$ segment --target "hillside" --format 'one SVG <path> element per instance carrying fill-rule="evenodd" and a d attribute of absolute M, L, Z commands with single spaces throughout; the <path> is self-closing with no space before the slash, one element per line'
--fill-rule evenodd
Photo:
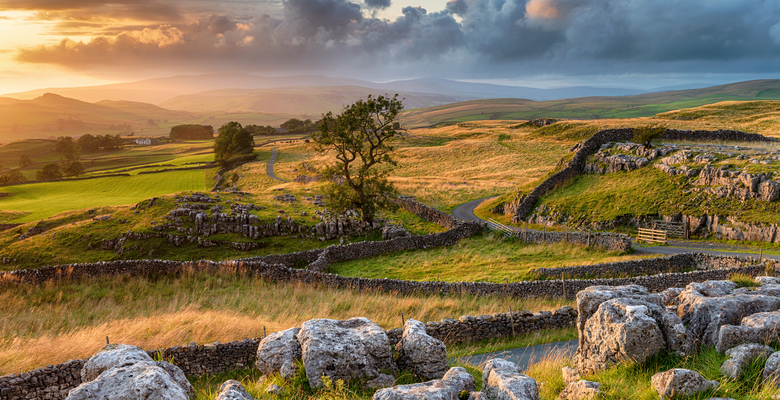
<path fill-rule="evenodd" d="M 90 103 L 53 94 L 45 94 L 32 100 L 22 100 L 3 98 L 0 102 L 3 106 L 0 110 L 0 141 L 10 141 L 28 138 L 46 138 L 67 135 L 80 135 L 85 133 L 102 134 L 117 134 L 122 130 L 116 126 L 128 126 L 137 131 L 156 127 L 147 122 L 152 119 L 160 123 L 192 120 L 196 116 L 187 112 L 167 110 L 153 105 L 126 101 Z"/>
<path fill-rule="evenodd" d="M 478 120 L 499 119 L 523 120 L 544 117 L 555 118 L 584 119 L 625 118 L 648 117 L 659 113 L 731 100 L 767 100 L 780 99 L 780 80 L 755 80 L 705 88 L 616 97 L 588 97 L 547 101 L 536 101 L 525 99 L 498 99 L 474 100 L 407 112 L 403 118 L 404 124 L 410 127 L 428 126 L 444 123 L 453 123 Z"/>

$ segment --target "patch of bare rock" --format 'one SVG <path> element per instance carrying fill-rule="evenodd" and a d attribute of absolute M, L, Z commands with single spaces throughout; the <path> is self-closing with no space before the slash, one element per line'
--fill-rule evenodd
<path fill-rule="evenodd" d="M 110 344 L 94 355 L 87 361 L 81 372 L 82 384 L 70 391 L 67 400 L 96 399 L 131 400 L 139 399 L 158 400 L 187 400 L 192 397 L 193 389 L 181 369 L 164 361 L 155 361 L 144 351 L 138 347 L 119 344 Z"/>
<path fill-rule="evenodd" d="M 561 399 L 586 397 L 570 397 L 571 391 L 589 386 L 578 378 L 580 373 L 590 374 L 626 362 L 643 362 L 649 357 L 662 352 L 672 352 L 682 356 L 693 352 L 702 346 L 714 346 L 718 352 L 725 353 L 728 357 L 719 370 L 724 376 L 734 380 L 742 379 L 746 368 L 758 359 L 766 359 L 763 375 L 764 383 L 777 386 L 780 366 L 780 353 L 765 344 L 780 341 L 780 279 L 769 277 L 757 277 L 756 282 L 761 286 L 750 288 L 738 288 L 733 281 L 710 281 L 689 284 L 683 289 L 669 289 L 660 293 L 650 293 L 643 286 L 631 285 L 614 287 L 596 286 L 585 289 L 577 294 L 579 347 L 574 359 L 575 369 L 563 368 L 564 382 L 570 384 L 561 395 Z M 680 394 L 690 395 L 717 388 L 718 382 L 708 380 L 696 371 L 677 368 L 655 374 L 652 378 L 652 386 L 662 398 L 670 398 Z M 594 392 L 598 386 L 592 385 Z"/>

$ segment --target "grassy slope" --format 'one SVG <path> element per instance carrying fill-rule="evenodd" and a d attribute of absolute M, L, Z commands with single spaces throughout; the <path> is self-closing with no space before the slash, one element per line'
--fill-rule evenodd
<path fill-rule="evenodd" d="M 88 180 L 41 183 L 3 187 L 3 191 L 11 194 L 11 196 L 0 199 L 0 210 L 30 211 L 32 213 L 14 222 L 26 222 L 44 219 L 61 212 L 100 206 L 117 205 L 133 203 L 152 197 L 188 190 L 204 190 L 204 170 L 194 170 L 192 171 L 178 171 L 159 174 L 152 174 L 127 177 L 111 177 Z"/>
<path fill-rule="evenodd" d="M 459 296 L 429 296 L 355 292 L 290 284 L 273 284 L 228 272 L 214 275 L 199 274 L 151 279 L 122 277 L 117 279 L 102 278 L 58 285 L 26 286 L 3 286 L 0 294 L 0 375 L 32 369 L 38 366 L 91 355 L 103 345 L 105 336 L 109 336 L 114 343 L 129 343 L 152 349 L 191 342 L 206 343 L 217 340 L 228 342 L 240 338 L 261 336 L 264 325 L 269 333 L 299 325 L 308 319 L 324 317 L 342 319 L 358 316 L 367 317 L 388 329 L 402 326 L 400 314 L 423 321 L 457 318 L 461 315 L 477 315 L 515 310 L 549 310 L 571 302 L 566 300 L 512 299 L 493 297 Z"/>
<path fill-rule="evenodd" d="M 780 85 L 779 80 L 765 80 L 743 82 L 700 89 L 655 93 L 633 96 L 609 97 L 590 97 L 536 102 L 524 99 L 498 99 L 476 100 L 411 111 L 404 114 L 403 121 L 408 126 L 427 126 L 439 124 L 492 119 L 510 119 L 523 120 L 544 117 L 582 119 L 627 118 L 648 117 L 662 112 L 705 105 L 730 100 L 779 99 L 780 95 L 776 90 Z"/>
<path fill-rule="evenodd" d="M 579 246 L 557 245 L 529 245 L 491 235 L 463 239 L 457 246 L 425 250 L 407 251 L 331 265 L 328 270 L 339 275 L 426 281 L 440 280 L 449 282 L 472 281 L 482 281 L 502 283 L 508 280 L 512 282 L 538 278 L 529 271 L 536 268 L 550 268 L 620 261 L 639 258 L 639 256 L 627 255 L 586 249 Z"/>

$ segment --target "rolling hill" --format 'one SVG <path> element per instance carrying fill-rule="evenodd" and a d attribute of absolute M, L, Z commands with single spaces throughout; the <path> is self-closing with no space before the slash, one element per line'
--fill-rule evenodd
<path fill-rule="evenodd" d="M 294 87 L 271 89 L 232 89 L 218 90 L 180 96 L 176 97 L 161 104 L 164 108 L 175 110 L 186 110 L 192 112 L 252 112 L 297 114 L 318 116 L 329 111 L 337 113 L 345 106 L 369 95 L 385 95 L 387 91 L 354 86 L 338 86 L 334 87 Z M 404 98 L 404 104 L 407 109 L 413 109 L 433 106 L 455 102 L 460 100 L 454 97 L 443 95 L 417 95 L 403 92 L 400 97 Z"/>
<path fill-rule="evenodd" d="M 409 127 L 429 126 L 444 123 L 454 123 L 467 121 L 497 119 L 523 120 L 543 117 L 556 118 L 584 119 L 623 118 L 648 117 L 664 112 L 732 100 L 765 100 L 780 99 L 780 80 L 755 80 L 697 89 L 652 93 L 631 96 L 609 97 L 590 97 L 545 101 L 512 98 L 475 100 L 409 111 L 402 116 L 403 123 Z"/>
<path fill-rule="evenodd" d="M 151 119 L 162 123 L 195 119 L 192 113 L 168 110 L 149 104 L 121 101 L 106 101 L 98 103 L 90 103 L 53 94 L 45 94 L 33 100 L 20 100 L 0 97 L 0 141 L 10 141 L 28 138 L 45 138 L 68 135 L 119 133 L 117 126 L 127 125 L 136 130 L 154 128 L 147 122 Z"/>
<path fill-rule="evenodd" d="M 429 78 L 400 80 L 380 83 L 363 80 L 312 75 L 269 77 L 246 74 L 209 74 L 196 76 L 185 75 L 144 80 L 133 82 L 84 87 L 38 89 L 31 91 L 5 94 L 4 96 L 20 99 L 34 99 L 46 93 L 53 93 L 88 102 L 97 102 L 103 100 L 123 100 L 150 103 L 159 105 L 177 97 L 224 89 L 261 90 L 287 88 L 314 88 L 351 86 L 364 88 L 367 94 L 369 90 L 393 93 L 407 93 L 407 98 L 412 95 L 422 97 L 439 104 L 443 103 L 477 99 L 510 97 L 517 98 L 527 98 L 539 101 L 586 96 L 619 96 L 640 94 L 645 92 L 636 89 L 583 87 L 568 87 L 552 89 L 545 89 L 458 81 L 438 78 Z"/>

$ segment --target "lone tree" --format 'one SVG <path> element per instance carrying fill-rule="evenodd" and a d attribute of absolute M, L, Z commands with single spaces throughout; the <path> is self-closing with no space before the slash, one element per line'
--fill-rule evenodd
<path fill-rule="evenodd" d="M 403 105 L 397 94 L 393 97 L 381 96 L 374 98 L 370 94 L 366 100 L 360 100 L 344 109 L 340 115 L 334 117 L 331 112 L 324 115 L 319 125 L 319 130 L 311 135 L 319 150 L 335 150 L 337 163 L 326 167 L 323 176 L 331 182 L 326 188 L 327 197 L 325 205 L 338 212 L 344 212 L 349 209 L 357 209 L 361 211 L 363 221 L 372 223 L 378 209 L 392 209 L 397 207 L 390 197 L 398 192 L 387 179 L 388 168 L 382 168 L 382 164 L 389 166 L 398 165 L 391 155 L 394 148 L 391 140 L 398 135 L 399 124 L 395 121 L 398 115 L 403 109 Z M 343 185 L 333 182 L 343 180 Z"/>
<path fill-rule="evenodd" d="M 62 178 L 62 173 L 60 168 L 58 164 L 54 163 L 49 163 L 45 165 L 44 164 L 43 168 L 36 173 L 36 179 L 42 181 L 58 179 Z"/>

